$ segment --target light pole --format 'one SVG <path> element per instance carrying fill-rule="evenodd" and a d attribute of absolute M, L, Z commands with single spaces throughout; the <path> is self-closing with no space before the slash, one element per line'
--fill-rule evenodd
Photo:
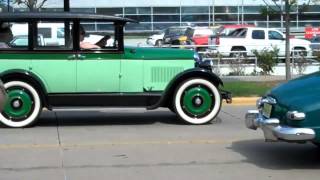
<path fill-rule="evenodd" d="M 7 0 L 7 10 L 9 14 L 10 11 L 10 0 Z"/>

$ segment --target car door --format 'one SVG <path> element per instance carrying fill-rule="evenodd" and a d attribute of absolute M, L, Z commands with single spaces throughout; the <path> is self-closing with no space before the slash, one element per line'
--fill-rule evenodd
<path fill-rule="evenodd" d="M 251 39 L 251 43 L 249 44 L 248 45 L 249 48 L 247 49 L 251 52 L 253 50 L 255 50 L 260 51 L 269 47 L 266 46 L 268 46 L 267 44 L 265 32 L 263 29 L 258 29 L 256 30 L 252 30 Z"/>
<path fill-rule="evenodd" d="M 78 93 L 91 93 L 120 92 L 120 74 L 121 54 L 115 53 L 99 53 L 94 51 L 92 52 L 80 52 L 77 56 L 77 85 L 76 85 Z"/>
<path fill-rule="evenodd" d="M 62 45 L 46 43 L 42 43 L 40 40 L 35 43 L 35 48 L 34 53 L 26 54 L 25 57 L 32 59 L 31 65 L 29 68 L 29 70 L 36 74 L 40 78 L 41 78 L 45 85 L 48 93 L 71 93 L 76 92 L 76 61 L 73 49 L 72 40 L 69 36 L 67 43 Z M 64 25 L 64 22 L 40 22 L 36 25 L 38 29 L 44 25 L 48 26 Z M 37 36 L 35 37 L 43 36 L 43 31 L 37 31 Z M 71 30 L 72 23 L 70 23 L 70 32 Z M 41 26 L 38 25 L 41 24 Z"/>
<path fill-rule="evenodd" d="M 105 93 L 120 92 L 120 73 L 121 59 L 123 55 L 119 47 L 118 38 L 119 37 L 116 33 L 116 29 L 114 24 L 109 22 L 93 22 L 80 22 L 80 51 L 75 55 L 77 60 L 77 82 L 76 88 L 78 93 Z M 90 23 L 97 23 L 97 29 L 92 28 L 86 24 Z M 103 43 L 98 43 L 106 37 L 109 38 Z M 94 34 L 95 38 L 93 38 L 92 38 Z M 96 37 L 100 36 L 100 38 L 96 38 Z M 99 33 L 101 35 L 96 35 Z"/>
<path fill-rule="evenodd" d="M 285 53 L 285 39 L 283 35 L 277 31 L 273 30 L 269 30 L 268 33 L 268 39 L 269 43 L 268 43 L 271 50 L 275 48 L 279 49 L 279 54 L 284 55 Z"/>

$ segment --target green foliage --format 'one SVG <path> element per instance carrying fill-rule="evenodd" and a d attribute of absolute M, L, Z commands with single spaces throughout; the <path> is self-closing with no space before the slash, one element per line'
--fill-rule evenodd
<path fill-rule="evenodd" d="M 248 97 L 261 96 L 265 95 L 265 93 L 280 83 L 281 83 L 281 81 L 261 82 L 251 82 L 238 81 L 234 82 L 225 82 L 224 84 L 224 88 L 229 91 L 232 92 L 233 97 Z"/>
<path fill-rule="evenodd" d="M 48 0 L 13 0 L 15 4 L 19 5 L 23 5 L 29 8 L 30 11 L 34 11 L 42 8 Z"/>
<path fill-rule="evenodd" d="M 264 49 L 261 51 L 254 50 L 253 53 L 257 58 L 258 66 L 258 67 L 262 69 L 262 74 L 267 75 L 273 72 L 273 67 L 275 67 L 277 63 L 278 59 L 278 57 L 279 49 L 275 48 L 273 48 L 273 50 Z"/>

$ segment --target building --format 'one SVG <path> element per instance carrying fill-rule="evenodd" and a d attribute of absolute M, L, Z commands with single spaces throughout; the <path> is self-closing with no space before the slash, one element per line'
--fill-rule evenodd
<path fill-rule="evenodd" d="M 232 0 L 228 1 L 224 0 L 116 0 L 97 0 L 93 1 L 83 0 L 70 0 L 71 11 L 76 12 L 86 12 L 121 16 L 139 20 L 140 24 L 129 24 L 126 28 L 127 31 L 155 31 L 164 29 L 169 26 L 191 24 L 203 26 L 209 26 L 223 24 L 254 24 L 259 26 L 268 27 L 283 28 L 283 23 L 282 18 L 279 14 L 269 15 L 261 15 L 261 8 L 266 6 L 263 0 Z M 320 26 L 320 5 L 311 4 L 307 9 L 301 11 L 302 4 L 307 2 L 299 0 L 299 4 L 291 9 L 291 30 L 303 29 L 306 25 Z M 63 0 L 47 0 L 46 8 L 41 11 L 63 11 Z M 278 7 L 270 0 L 266 0 L 270 6 L 269 9 L 277 9 Z M 99 30 L 99 24 L 91 24 L 91 30 Z M 278 6 L 285 5 L 281 0 L 276 1 Z M 15 7 L 15 11 L 21 11 L 21 8 Z"/>

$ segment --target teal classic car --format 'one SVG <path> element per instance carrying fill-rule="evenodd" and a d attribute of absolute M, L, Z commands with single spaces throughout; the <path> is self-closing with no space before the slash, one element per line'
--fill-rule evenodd
<path fill-rule="evenodd" d="M 161 107 L 165 107 L 176 113 L 180 119 L 191 124 L 201 124 L 208 123 L 216 117 L 220 110 L 223 99 L 231 103 L 231 94 L 221 89 L 223 83 L 219 77 L 212 72 L 210 62 L 202 60 L 195 52 L 190 50 L 129 47 L 124 47 L 124 28 L 126 23 L 135 21 L 130 19 L 118 17 L 93 14 L 63 13 L 1 13 L 0 17 L 2 24 L 0 30 L 0 42 L 4 45 L 0 46 L 0 77 L 9 96 L 3 111 L 0 115 L 0 122 L 9 127 L 25 127 L 35 123 L 43 108 L 51 110 L 58 107 L 144 107 L 150 110 Z M 57 37 L 43 31 L 39 31 L 39 27 L 47 26 L 49 24 L 62 28 L 58 40 L 47 38 L 43 44 L 36 39 L 41 35 L 45 37 Z M 10 46 L 10 42 L 17 36 L 28 36 L 28 42 L 23 46 Z M 85 37 L 98 31 L 102 39 L 93 41 Z"/>
<path fill-rule="evenodd" d="M 246 126 L 251 129 L 262 128 L 266 141 L 282 141 L 302 143 L 307 142 L 311 142 L 317 145 L 320 143 L 320 123 L 319 119 L 320 109 L 320 85 L 319 87 L 320 79 L 320 72 L 315 73 L 298 78 L 278 86 L 273 89 L 263 97 L 257 101 L 258 110 L 249 110 L 246 116 Z"/>

